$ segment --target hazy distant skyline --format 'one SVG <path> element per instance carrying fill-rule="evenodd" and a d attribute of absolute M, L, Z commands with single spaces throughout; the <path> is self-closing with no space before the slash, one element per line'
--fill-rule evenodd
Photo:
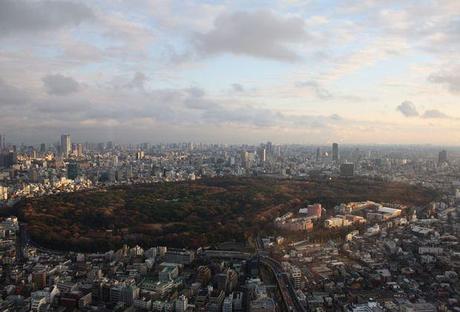
<path fill-rule="evenodd" d="M 255 143 L 260 142 L 326 144 L 336 141 L 350 143 L 460 145 L 460 0 L 419 1 L 339 0 L 315 1 L 149 1 L 137 0 L 97 1 L 46 1 L 0 0 L 0 132 L 13 142 L 35 143 L 57 141 L 61 133 L 69 133 L 75 141 L 160 142 L 178 142 Z"/>

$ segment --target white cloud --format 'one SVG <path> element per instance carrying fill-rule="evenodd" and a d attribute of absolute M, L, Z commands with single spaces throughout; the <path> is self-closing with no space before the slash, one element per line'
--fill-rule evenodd
<path fill-rule="evenodd" d="M 324 100 L 328 100 L 332 98 L 333 97 L 331 93 L 326 89 L 322 87 L 319 83 L 315 81 L 309 80 L 310 81 L 305 81 L 296 83 L 296 86 L 300 88 L 309 88 L 313 90 L 316 96 L 320 99 Z"/>
<path fill-rule="evenodd" d="M 90 8 L 81 3 L 66 1 L 61 2 L 55 1 L 36 1 L 14 0 L 2 0 L 0 3 L 0 37 L 16 35 L 24 33 L 35 33 L 41 31 L 55 30 L 67 26 L 74 26 L 80 24 L 81 22 L 93 19 L 94 15 Z"/>
<path fill-rule="evenodd" d="M 136 72 L 130 82 L 126 84 L 126 87 L 140 90 L 144 90 L 145 84 L 149 79 L 144 73 L 140 72 Z"/>
<path fill-rule="evenodd" d="M 424 118 L 448 118 L 450 117 L 440 111 L 436 109 L 431 109 L 426 111 L 425 111 L 423 115 L 421 116 Z"/>
<path fill-rule="evenodd" d="M 432 83 L 445 85 L 452 93 L 460 93 L 460 75 L 459 71 L 458 71 L 460 67 L 453 69 L 449 71 L 443 71 L 436 73 L 430 75 L 428 79 Z"/>
<path fill-rule="evenodd" d="M 419 113 L 416 107 L 412 102 L 408 101 L 403 101 L 398 107 L 397 105 L 397 110 L 406 117 L 414 117 L 419 116 Z"/>
<path fill-rule="evenodd" d="M 0 108 L 4 108 L 6 106 L 10 106 L 25 105 L 29 101 L 29 97 L 25 91 L 18 88 L 9 84 L 0 78 Z"/>
<path fill-rule="evenodd" d="M 0 77 L 0 125 L 15 133 L 33 136 L 40 132 L 53 133 L 66 129 L 81 133 L 90 129 L 95 133 L 112 132 L 136 140 L 138 135 L 156 133 L 172 139 L 194 134 L 217 138 L 228 138 L 237 133 L 242 140 L 272 136 L 289 140 L 294 138 L 324 140 L 336 137 L 357 141 L 380 138 L 387 141 L 436 140 L 453 132 L 459 121 L 458 98 L 460 83 L 457 55 L 460 47 L 459 2 L 450 0 L 430 2 L 364 0 L 336 3 L 334 11 L 325 5 L 302 1 L 265 4 L 254 2 L 212 2 L 147 0 L 87 1 L 0 0 Z M 398 112 L 413 118 L 385 121 L 395 115 L 393 103 L 408 97 L 416 103 L 430 103 L 430 108 L 406 102 L 398 106 Z M 436 123 L 438 136 L 422 135 L 425 128 Z M 388 80 L 398 83 L 389 85 Z"/>
<path fill-rule="evenodd" d="M 212 55 L 229 53 L 237 55 L 243 55 L 273 59 L 283 61 L 296 61 L 300 59 L 300 56 L 291 45 L 303 43 L 308 40 L 308 36 L 303 19 L 296 17 L 289 17 L 281 16 L 269 11 L 261 10 L 262 11 L 248 12 L 241 11 L 223 14 L 217 17 L 214 22 L 214 28 L 207 32 L 195 34 L 194 44 L 199 53 L 206 55 Z"/>
<path fill-rule="evenodd" d="M 78 92 L 80 88 L 80 84 L 75 80 L 71 77 L 67 77 L 60 74 L 51 74 L 53 75 L 48 75 L 42 78 L 43 83 L 47 93 L 51 95 L 56 95 L 61 96 L 68 95 L 72 93 Z"/>

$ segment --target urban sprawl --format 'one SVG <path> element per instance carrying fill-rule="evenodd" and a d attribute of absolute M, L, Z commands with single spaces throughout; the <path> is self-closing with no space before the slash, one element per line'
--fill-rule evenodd
<path fill-rule="evenodd" d="M 458 244 L 460 231 L 460 150 L 448 151 L 429 146 L 340 146 L 335 143 L 330 146 L 278 145 L 267 142 L 256 146 L 182 143 L 178 144 L 156 144 L 72 143 L 70 135 L 62 135 L 58 144 L 30 146 L 9 144 L 4 135 L 0 137 L 0 205 L 4 210 L 24 198 L 91 189 L 102 189 L 115 185 L 184 181 L 223 176 L 266 176 L 278 178 L 306 179 L 319 176 L 324 179 L 364 177 L 424 186 L 441 193 L 440 200 L 423 207 L 371 201 L 347 202 L 325 209 L 320 202 L 301 206 L 272 220 L 274 235 L 261 235 L 243 247 L 230 242 L 220 249 L 203 246 L 197 249 L 177 249 L 166 246 L 125 246 L 121 249 L 97 253 L 84 253 L 49 250 L 29 242 L 26 226 L 15 217 L 4 217 L 0 222 L 0 311 L 11 311 L 272 311 L 460 311 L 460 248 Z"/>

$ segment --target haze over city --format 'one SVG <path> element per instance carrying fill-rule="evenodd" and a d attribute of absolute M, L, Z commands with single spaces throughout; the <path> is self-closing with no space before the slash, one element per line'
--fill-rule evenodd
<path fill-rule="evenodd" d="M 422 144 L 457 145 L 460 140 L 460 109 L 458 105 L 460 85 L 458 49 L 460 40 L 459 16 L 460 2 L 455 0 L 423 1 L 162 1 L 48 1 L 2 0 L 0 6 L 0 129 L 13 144 L 53 143 L 63 133 L 71 133 L 75 141 L 160 142 L 178 142 L 255 143 L 259 142 L 328 144 L 335 142 L 370 144 Z"/>

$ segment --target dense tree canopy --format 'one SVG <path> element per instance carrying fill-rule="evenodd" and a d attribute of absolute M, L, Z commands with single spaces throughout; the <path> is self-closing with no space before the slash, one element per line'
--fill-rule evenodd
<path fill-rule="evenodd" d="M 30 237 L 36 242 L 52 248 L 92 251 L 114 248 L 124 243 L 135 243 L 147 246 L 151 245 L 186 246 L 194 247 L 217 243 L 228 240 L 244 240 L 250 233 L 271 226 L 273 218 L 293 208 L 298 208 L 308 202 L 319 202 L 328 209 L 342 202 L 368 200 L 403 203 L 414 205 L 424 205 L 433 199 L 435 195 L 432 191 L 418 187 L 372 180 L 354 179 L 316 180 L 312 181 L 296 180 L 281 180 L 265 178 L 248 178 L 226 177 L 191 182 L 122 186 L 113 187 L 106 190 L 86 191 L 62 194 L 27 200 L 20 203 L 18 207 L 21 216 L 29 225 Z"/>

